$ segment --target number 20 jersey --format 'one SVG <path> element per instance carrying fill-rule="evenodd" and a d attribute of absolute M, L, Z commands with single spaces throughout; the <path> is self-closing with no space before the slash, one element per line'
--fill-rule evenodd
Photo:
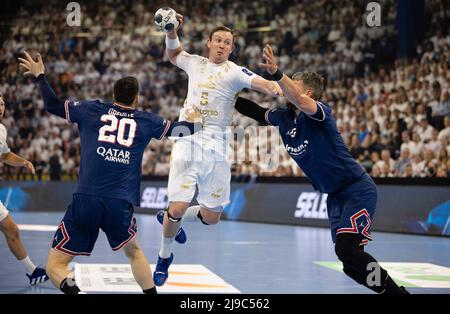
<path fill-rule="evenodd" d="M 137 206 L 140 202 L 141 165 L 144 151 L 149 142 L 152 138 L 161 139 L 165 136 L 169 129 L 171 122 L 149 112 L 140 111 L 115 104 L 103 103 L 98 100 L 74 102 L 67 99 L 65 103 L 65 119 L 70 123 L 77 123 L 79 129 L 81 145 L 81 157 L 78 184 L 76 193 L 121 199 L 125 200 Z"/>

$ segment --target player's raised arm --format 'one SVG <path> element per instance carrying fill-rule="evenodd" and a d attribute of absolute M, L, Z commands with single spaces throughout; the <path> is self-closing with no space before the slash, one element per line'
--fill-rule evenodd
<path fill-rule="evenodd" d="M 278 68 L 272 47 L 270 45 L 266 45 L 263 51 L 263 57 L 266 62 L 260 65 L 266 70 L 278 84 L 281 88 L 284 95 L 299 109 L 309 115 L 313 115 L 317 112 L 318 108 L 316 101 L 309 96 L 312 95 L 312 91 L 303 89 L 299 82 L 292 80 L 288 76 L 283 74 Z"/>
<path fill-rule="evenodd" d="M 281 88 L 276 82 L 267 80 L 259 76 L 254 78 L 251 82 L 251 89 L 255 90 L 268 95 L 276 97 L 279 96 L 283 96 L 283 92 Z"/>
<path fill-rule="evenodd" d="M 34 60 L 28 52 L 24 51 L 23 54 L 24 58 L 17 58 L 20 62 L 20 66 L 26 70 L 25 75 L 33 75 L 36 79 L 39 86 L 46 110 L 51 113 L 59 116 L 66 119 L 65 108 L 65 102 L 57 97 L 54 91 L 48 82 L 45 76 L 45 68 L 40 54 L 37 55 L 37 61 Z"/>
<path fill-rule="evenodd" d="M 170 61 L 173 65 L 177 65 L 176 61 L 177 57 L 183 50 L 180 43 L 177 32 L 180 28 L 184 22 L 184 17 L 180 14 L 177 13 L 176 16 L 179 25 L 171 31 L 166 34 L 166 50 L 168 57 Z"/>

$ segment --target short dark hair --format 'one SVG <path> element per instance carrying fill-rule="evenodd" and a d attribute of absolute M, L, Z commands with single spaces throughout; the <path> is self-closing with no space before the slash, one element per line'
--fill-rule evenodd
<path fill-rule="evenodd" d="M 302 80 L 305 86 L 311 88 L 313 93 L 313 97 L 312 98 L 316 100 L 320 100 L 321 97 L 324 90 L 324 88 L 325 80 L 323 76 L 315 72 L 312 72 L 306 71 L 304 72 L 299 72 L 295 73 L 292 77 L 292 79 L 297 81 Z"/>
<path fill-rule="evenodd" d="M 114 88 L 113 86 L 114 94 L 114 101 L 118 102 L 125 105 L 132 105 L 135 100 L 139 92 L 139 84 L 138 80 L 134 77 L 129 76 L 120 79 L 114 83 Z"/>
<path fill-rule="evenodd" d="M 232 29 L 222 25 L 223 26 L 218 26 L 213 29 L 210 34 L 209 39 L 211 41 L 214 34 L 215 33 L 221 31 L 223 31 L 231 33 L 233 37 L 233 46 L 236 40 L 236 37 L 237 35 L 233 29 L 232 31 Z"/>

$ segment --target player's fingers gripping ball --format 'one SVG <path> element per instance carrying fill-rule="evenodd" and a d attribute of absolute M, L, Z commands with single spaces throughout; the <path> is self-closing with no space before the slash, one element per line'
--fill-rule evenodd
<path fill-rule="evenodd" d="M 169 32 L 170 32 L 176 29 L 180 26 L 180 22 L 177 18 L 177 14 L 172 8 L 168 7 L 165 7 L 158 9 L 156 13 L 154 18 L 155 20 L 155 24 L 158 31 Z M 181 17 L 179 14 L 178 16 Z"/>

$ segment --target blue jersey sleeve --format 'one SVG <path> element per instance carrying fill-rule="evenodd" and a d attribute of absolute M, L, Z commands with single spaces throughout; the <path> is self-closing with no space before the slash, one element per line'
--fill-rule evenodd
<path fill-rule="evenodd" d="M 273 109 L 271 110 L 267 110 L 265 114 L 265 119 L 268 124 L 274 126 L 282 126 L 287 118 L 287 114 L 288 110 L 280 109 Z"/>
<path fill-rule="evenodd" d="M 319 101 L 316 102 L 317 106 L 317 112 L 311 115 L 305 115 L 312 119 L 318 121 L 324 121 L 326 118 L 328 114 L 328 117 L 331 113 L 331 108 L 330 108 L 326 105 L 323 103 Z"/>
<path fill-rule="evenodd" d="M 89 106 L 86 101 L 74 101 L 67 99 L 64 103 L 64 108 L 65 118 L 69 124 L 74 123 L 78 123 L 83 116 L 85 112 Z"/>
<path fill-rule="evenodd" d="M 149 113 L 151 127 L 150 128 L 151 133 L 151 137 L 156 139 L 161 140 L 166 136 L 179 137 L 189 136 L 202 129 L 202 125 L 199 123 L 192 123 L 185 121 L 173 122 L 165 119 L 157 115 Z"/>
<path fill-rule="evenodd" d="M 167 134 L 171 125 L 171 121 L 165 119 L 155 114 L 149 113 L 148 114 L 149 121 L 150 123 L 150 127 L 151 137 L 160 140 Z"/>

